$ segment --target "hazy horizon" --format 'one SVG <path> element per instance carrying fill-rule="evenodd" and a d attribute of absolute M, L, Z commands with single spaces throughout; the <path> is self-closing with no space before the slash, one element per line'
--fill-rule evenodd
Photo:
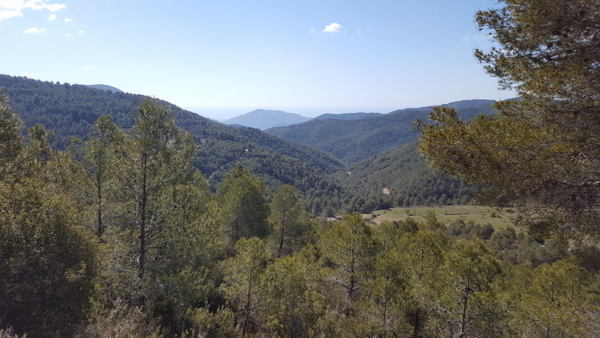
<path fill-rule="evenodd" d="M 288 113 L 300 115 L 305 117 L 312 118 L 325 114 L 333 114 L 356 113 L 364 112 L 367 113 L 378 113 L 385 114 L 398 109 L 409 108 L 407 107 L 265 107 L 183 107 L 182 108 L 198 114 L 205 117 L 218 121 L 223 121 L 252 112 L 252 111 L 261 109 L 268 110 L 276 110 Z"/>
<path fill-rule="evenodd" d="M 463 99 L 444 102 L 434 102 L 419 106 L 376 107 L 285 107 L 182 107 L 182 108 L 208 118 L 218 121 L 223 121 L 252 112 L 252 111 L 261 109 L 268 110 L 276 110 L 299 115 L 306 117 L 313 118 L 325 114 L 365 113 L 375 113 L 386 114 L 399 109 L 417 108 L 447 104 L 453 102 L 473 100 L 494 100 L 499 101 L 512 98 L 510 97 L 500 99 L 490 98 L 483 98 Z"/>

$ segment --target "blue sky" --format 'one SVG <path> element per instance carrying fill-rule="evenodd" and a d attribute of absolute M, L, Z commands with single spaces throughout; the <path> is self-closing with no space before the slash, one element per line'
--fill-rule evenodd
<path fill-rule="evenodd" d="M 145 0 L 0 0 L 0 39 L 2 46 L 0 57 L 0 73 L 37 79 L 82 84 L 108 84 L 127 92 L 154 96 L 215 119 L 223 119 L 259 108 L 280 109 L 307 116 L 330 112 L 378 111 L 383 113 L 399 108 L 432 105 L 467 99 L 502 99 L 512 97 L 514 93 L 499 90 L 495 79 L 486 74 L 473 55 L 475 48 L 488 48 L 491 42 L 484 32 L 478 31 L 474 18 L 476 11 L 497 5 L 495 0 L 428 0 L 412 1 L 396 0 L 342 1 L 318 0 L 175 0 L 167 1 Z"/>

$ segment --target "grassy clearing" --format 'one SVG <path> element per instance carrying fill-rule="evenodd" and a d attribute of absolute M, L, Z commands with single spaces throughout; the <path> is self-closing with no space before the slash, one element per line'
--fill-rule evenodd
<path fill-rule="evenodd" d="M 371 214 L 364 214 L 365 218 L 370 218 L 378 224 L 384 221 L 404 221 L 408 216 L 418 221 L 423 221 L 425 216 L 428 211 L 434 211 L 439 221 L 449 225 L 454 221 L 462 218 L 467 222 L 471 220 L 482 225 L 490 223 L 496 229 L 505 228 L 509 226 L 513 226 L 517 215 L 516 209 L 501 209 L 482 206 L 459 205 L 457 206 L 429 207 L 399 207 L 390 209 L 373 211 Z"/>

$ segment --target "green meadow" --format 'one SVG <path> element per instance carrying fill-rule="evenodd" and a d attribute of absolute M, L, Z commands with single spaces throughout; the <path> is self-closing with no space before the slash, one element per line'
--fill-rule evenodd
<path fill-rule="evenodd" d="M 517 210 L 513 209 L 505 209 L 482 206 L 464 205 L 458 205 L 454 206 L 426 207 L 400 207 L 375 211 L 370 214 L 365 214 L 365 217 L 378 224 L 384 221 L 404 221 L 408 216 L 418 221 L 424 221 L 427 212 L 431 211 L 435 212 L 438 220 L 446 224 L 449 224 L 457 220 L 462 219 L 466 222 L 471 221 L 484 225 L 489 223 L 496 229 L 505 228 L 509 226 L 514 226 L 517 215 Z"/>

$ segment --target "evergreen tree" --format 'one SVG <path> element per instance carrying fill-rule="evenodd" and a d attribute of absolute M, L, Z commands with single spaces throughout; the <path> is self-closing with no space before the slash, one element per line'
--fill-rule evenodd
<path fill-rule="evenodd" d="M 167 109 L 158 105 L 154 100 L 148 99 L 140 104 L 130 136 L 123 144 L 117 154 L 117 163 L 124 194 L 128 197 L 126 217 L 126 226 L 131 233 L 130 240 L 134 241 L 137 254 L 137 271 L 140 282 L 145 280 L 148 261 L 152 263 L 161 258 L 156 253 L 168 243 L 177 239 L 170 236 L 170 230 L 182 224 L 171 224 L 170 215 L 178 209 L 171 204 L 176 185 L 183 183 L 191 171 L 191 165 L 195 150 L 195 146 L 189 135 L 175 125 L 173 114 Z M 152 259 L 147 260 L 150 252 Z"/>
<path fill-rule="evenodd" d="M 439 291 L 441 287 L 437 284 L 447 276 L 439 273 L 445 261 L 445 254 L 448 249 L 448 241 L 441 231 L 432 231 L 422 230 L 414 232 L 406 232 L 402 234 L 396 247 L 389 257 L 392 269 L 399 270 L 397 273 L 406 286 L 406 297 L 404 311 L 405 320 L 412 337 L 419 337 L 440 336 L 440 329 L 437 321 L 439 309 L 434 302 L 440 297 Z"/>
<path fill-rule="evenodd" d="M 235 309 L 238 326 L 241 326 L 241 332 L 242 336 L 256 330 L 256 322 L 255 315 L 257 292 L 259 285 L 259 278 L 266 268 L 271 258 L 271 255 L 263 241 L 256 237 L 252 237 L 248 239 L 242 237 L 235 245 L 234 249 L 236 254 L 224 262 L 226 274 L 222 288 L 230 305 Z"/>
<path fill-rule="evenodd" d="M 22 138 L 21 133 L 22 123 L 18 117 L 13 112 L 8 103 L 8 97 L 5 95 L 0 95 L 0 178 L 10 172 L 9 165 L 13 163 L 17 156 L 22 151 Z"/>
<path fill-rule="evenodd" d="M 461 239 L 453 244 L 451 250 L 446 253 L 445 264 L 441 267 L 443 279 L 439 281 L 440 292 L 434 301 L 442 310 L 442 321 L 448 324 L 446 330 L 450 335 L 458 337 L 483 336 L 497 336 L 502 332 L 498 330 L 498 322 L 502 309 L 498 304 L 498 298 L 499 292 L 496 286 L 501 277 L 502 270 L 499 263 L 488 250 L 482 240 L 465 240 Z"/>
<path fill-rule="evenodd" d="M 101 116 L 96 122 L 93 128 L 93 137 L 83 144 L 78 140 L 72 139 L 71 152 L 83 170 L 89 188 L 82 188 L 82 194 L 92 201 L 95 209 L 96 236 L 101 239 L 107 225 L 105 219 L 105 214 L 106 204 L 110 202 L 109 197 L 110 192 L 115 193 L 115 177 L 118 173 L 116 162 L 115 153 L 120 145 L 124 142 L 125 136 L 123 132 L 112 121 L 111 116 Z"/>
<path fill-rule="evenodd" d="M 0 305 L 0 328 L 13 327 L 16 333 L 39 337 L 61 337 L 70 336 L 76 333 L 77 326 L 83 324 L 92 306 L 91 299 L 95 292 L 95 280 L 97 273 L 99 251 L 95 241 L 89 232 L 82 227 L 83 219 L 66 196 L 55 194 L 50 187 L 38 179 L 21 177 L 17 182 L 0 181 Z"/>
<path fill-rule="evenodd" d="M 249 238 L 253 236 L 263 238 L 271 233 L 271 228 L 268 221 L 270 210 L 267 201 L 267 190 L 263 183 L 256 177 L 249 172 L 245 167 L 238 163 L 231 170 L 228 174 L 218 186 L 217 195 L 221 209 L 221 222 L 230 240 L 231 245 L 241 238 Z"/>
<path fill-rule="evenodd" d="M 366 294 L 361 305 L 364 321 L 372 327 L 370 335 L 385 336 L 401 336 L 404 332 L 409 332 L 411 328 L 406 322 L 406 311 L 409 300 L 408 293 L 409 289 L 408 281 L 401 268 L 403 263 L 401 253 L 403 249 L 400 243 L 402 231 L 391 222 L 385 221 L 375 228 L 373 234 L 377 247 L 373 275 L 366 283 Z"/>
<path fill-rule="evenodd" d="M 361 214 L 357 213 L 345 216 L 343 220 L 339 222 L 334 222 L 330 229 L 323 231 L 320 235 L 318 242 L 318 247 L 325 263 L 333 267 L 333 274 L 332 279 L 336 285 L 346 292 L 343 293 L 347 299 L 352 301 L 358 299 L 359 293 L 373 266 L 374 261 L 375 247 L 371 229 L 366 223 Z"/>
<path fill-rule="evenodd" d="M 510 281 L 512 286 L 508 293 L 511 301 L 509 317 L 510 321 L 509 332 L 515 335 L 530 336 L 559 337 L 572 336 L 592 336 L 589 330 L 597 327 L 597 319 L 593 315 L 595 311 L 590 299 L 591 275 L 582 268 L 576 265 L 572 257 L 549 264 L 543 264 L 535 268 L 525 264 L 514 267 Z"/>
<path fill-rule="evenodd" d="M 597 234 L 600 179 L 600 143 L 597 136 L 600 132 L 600 46 L 600 29 L 597 25 L 600 9 L 596 1 L 584 0 L 502 0 L 503 7 L 477 13 L 477 20 L 481 29 L 489 29 L 498 44 L 488 52 L 476 51 L 477 58 L 485 64 L 488 72 L 499 78 L 501 86 L 516 89 L 522 99 L 501 103 L 498 107 L 501 111 L 497 117 L 482 117 L 471 123 L 463 123 L 452 108 L 436 108 L 431 117 L 433 124 L 419 124 L 423 134 L 421 150 L 433 165 L 441 170 L 471 182 L 484 185 L 485 196 L 497 202 L 515 201 L 544 206 L 537 215 L 544 216 L 544 226 L 555 232 L 579 232 Z"/>
<path fill-rule="evenodd" d="M 294 240 L 298 241 L 299 237 L 306 231 L 308 227 L 309 219 L 302 201 L 297 198 L 295 189 L 290 185 L 284 185 L 275 195 L 270 205 L 270 214 L 269 219 L 274 227 L 273 235 L 277 248 L 277 257 L 280 257 L 291 250 L 288 246 L 284 249 L 284 245 L 291 246 Z"/>
<path fill-rule="evenodd" d="M 315 335 L 315 327 L 319 318 L 323 313 L 323 307 L 320 301 L 321 297 L 311 287 L 307 270 L 301 259 L 294 256 L 287 256 L 277 259 L 267 267 L 261 276 L 258 291 L 259 295 L 257 307 L 263 329 L 268 336 L 287 337 L 310 337 Z"/>

